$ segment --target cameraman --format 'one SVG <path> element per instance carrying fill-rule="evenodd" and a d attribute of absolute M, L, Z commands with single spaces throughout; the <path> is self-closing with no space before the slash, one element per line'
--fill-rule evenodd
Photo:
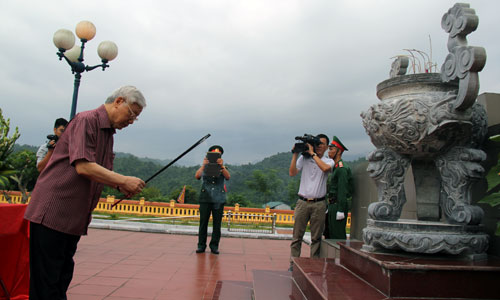
<path fill-rule="evenodd" d="M 68 123 L 67 119 L 62 118 L 58 118 L 55 122 L 53 132 L 54 130 L 54 135 L 49 135 L 46 137 L 50 140 L 40 146 L 36 154 L 37 158 L 37 168 L 40 173 L 44 169 L 52 155 L 55 146 L 58 139 L 64 131 Z"/>
<path fill-rule="evenodd" d="M 307 142 L 308 149 L 299 158 L 297 153 L 292 150 L 293 154 L 289 170 L 289 176 L 295 176 L 302 170 L 297 202 L 294 214 L 295 221 L 293 231 L 293 239 L 291 245 L 291 257 L 300 257 L 302 241 L 308 222 L 310 222 L 311 239 L 310 258 L 319 258 L 320 252 L 320 244 L 325 222 L 325 214 L 327 206 L 325 201 L 326 189 L 326 183 L 329 173 L 334 165 L 334 161 L 327 156 L 324 156 L 330 140 L 323 133 L 316 136 L 320 141 L 319 145 L 314 146 Z"/>

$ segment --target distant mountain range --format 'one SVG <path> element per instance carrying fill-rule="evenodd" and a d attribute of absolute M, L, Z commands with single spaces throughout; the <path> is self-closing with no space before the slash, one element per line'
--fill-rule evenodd
<path fill-rule="evenodd" d="M 24 144 L 23 145 L 15 144 L 14 147 L 14 152 L 23 151 L 23 150 L 27 150 L 31 151 L 35 153 L 38 151 L 39 146 L 35 146 Z M 141 158 L 137 157 L 140 160 L 146 162 L 151 162 L 160 165 L 165 165 L 172 161 L 172 159 L 163 159 L 165 160 L 145 157 Z M 136 157 L 132 154 L 121 152 L 115 152 L 115 158 L 122 158 L 132 156 Z"/>
<path fill-rule="evenodd" d="M 130 153 L 120 152 L 115 152 L 115 158 L 123 158 L 132 156 L 144 162 L 151 162 L 158 165 L 165 165 L 171 162 L 173 159 L 159 159 L 144 157 L 138 157 Z M 281 152 L 254 163 L 249 163 L 244 165 L 254 165 L 258 166 L 267 164 L 275 160 L 276 156 L 281 157 L 287 157 L 289 164 L 289 158 L 291 158 L 291 154 L 288 152 Z M 39 147 L 40 146 L 35 146 L 23 144 L 24 145 L 15 144 L 14 148 L 14 152 L 25 150 L 28 150 L 36 153 Z M 346 154 L 344 160 L 349 161 L 366 160 L 362 157 L 354 157 L 354 158 Z M 179 161 L 178 165 L 188 167 L 193 165 L 186 165 Z"/>
<path fill-rule="evenodd" d="M 290 177 L 288 172 L 292 154 L 291 152 L 282 152 L 263 159 L 259 162 L 240 165 L 226 164 L 232 178 L 226 182 L 228 193 L 228 199 L 233 198 L 240 203 L 245 200 L 249 206 L 260 207 L 265 203 L 272 201 L 279 201 L 292 206 L 295 202 L 299 184 L 300 176 Z M 174 200 L 184 185 L 196 194 L 199 190 L 202 182 L 195 179 L 194 175 L 199 166 L 183 166 L 179 164 L 175 164 L 148 183 L 148 187 L 155 187 L 162 196 Z M 129 153 L 117 152 L 114 161 L 114 171 L 126 175 L 139 177 L 145 180 L 171 161 L 147 158 L 140 158 Z M 14 151 L 28 150 L 33 152 L 37 151 L 38 147 L 29 145 L 15 145 Z M 353 168 L 356 164 L 366 160 L 358 157 L 357 161 L 345 162 Z M 262 188 L 267 185 L 270 193 L 258 192 L 254 187 Z M 112 194 L 112 190 L 108 189 L 103 192 Z M 197 199 L 195 194 L 192 198 Z"/>

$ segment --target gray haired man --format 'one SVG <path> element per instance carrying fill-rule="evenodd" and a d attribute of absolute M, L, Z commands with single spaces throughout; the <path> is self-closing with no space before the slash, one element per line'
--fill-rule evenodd
<path fill-rule="evenodd" d="M 78 113 L 67 126 L 65 132 L 58 141 L 51 158 L 38 179 L 24 217 L 30 221 L 30 300 L 45 299 L 66 299 L 66 292 L 72 279 L 74 266 L 73 258 L 81 235 L 86 235 L 92 212 L 97 205 L 104 185 L 117 188 L 127 196 L 131 196 L 141 192 L 145 185 L 144 181 L 136 177 L 122 175 L 112 171 L 113 163 L 113 137 L 116 131 L 124 128 L 134 123 L 146 105 L 145 99 L 140 91 L 132 86 L 125 86 L 114 91 L 98 109 Z"/>

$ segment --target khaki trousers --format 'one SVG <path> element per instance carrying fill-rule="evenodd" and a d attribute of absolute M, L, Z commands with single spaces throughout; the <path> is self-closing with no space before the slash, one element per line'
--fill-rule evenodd
<path fill-rule="evenodd" d="M 308 222 L 310 222 L 311 239 L 310 254 L 311 258 L 320 258 L 320 246 L 325 223 L 326 201 L 308 202 L 299 199 L 295 208 L 294 217 L 295 218 L 293 232 L 293 239 L 291 245 L 291 257 L 300 257 L 303 237 L 305 233 Z"/>

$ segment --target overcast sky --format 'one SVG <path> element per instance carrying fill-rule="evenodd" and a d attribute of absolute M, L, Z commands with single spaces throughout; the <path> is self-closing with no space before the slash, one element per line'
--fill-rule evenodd
<path fill-rule="evenodd" d="M 0 5 L 0 104 L 5 118 L 10 118 L 12 127 L 18 126 L 21 134 L 19 144 L 40 145 L 51 132 L 54 120 L 59 117 L 69 118 L 74 78 L 66 62 L 58 60 L 52 38 L 55 31 L 62 28 L 73 30 L 80 20 L 92 21 L 97 29 L 96 37 L 85 45 L 85 64 L 99 64 L 96 48 L 101 41 L 112 40 L 118 45 L 119 55 L 105 72 L 99 69 L 83 73 L 79 93 L 77 112 L 97 108 L 114 89 L 126 84 L 136 85 L 146 97 L 147 105 L 137 123 L 115 134 L 115 151 L 128 152 L 138 156 L 165 159 L 173 159 L 207 133 L 213 136 L 181 160 L 180 164 L 200 164 L 207 148 L 214 143 L 224 146 L 226 163 L 239 164 L 258 161 L 277 153 L 289 151 L 295 142 L 294 137 L 305 133 L 337 135 L 349 149 L 347 159 L 363 156 L 374 149 L 362 125 L 360 113 L 379 101 L 376 96 L 376 85 L 388 77 L 394 55 L 409 54 L 404 49 L 424 50 L 440 68 L 448 51 L 446 47 L 448 36 L 441 28 L 441 17 L 456 2 L 428 0 L 413 1 L 397 0 L 386 1 L 326 0 L 216 0 L 106 1 L 102 0 L 70 1 L 1 0 Z M 476 0 L 468 2 L 480 18 L 478 30 L 468 36 L 469 45 L 485 47 L 488 61 L 480 75 L 481 92 L 500 92 L 500 58 L 499 53 L 500 1 Z"/>

